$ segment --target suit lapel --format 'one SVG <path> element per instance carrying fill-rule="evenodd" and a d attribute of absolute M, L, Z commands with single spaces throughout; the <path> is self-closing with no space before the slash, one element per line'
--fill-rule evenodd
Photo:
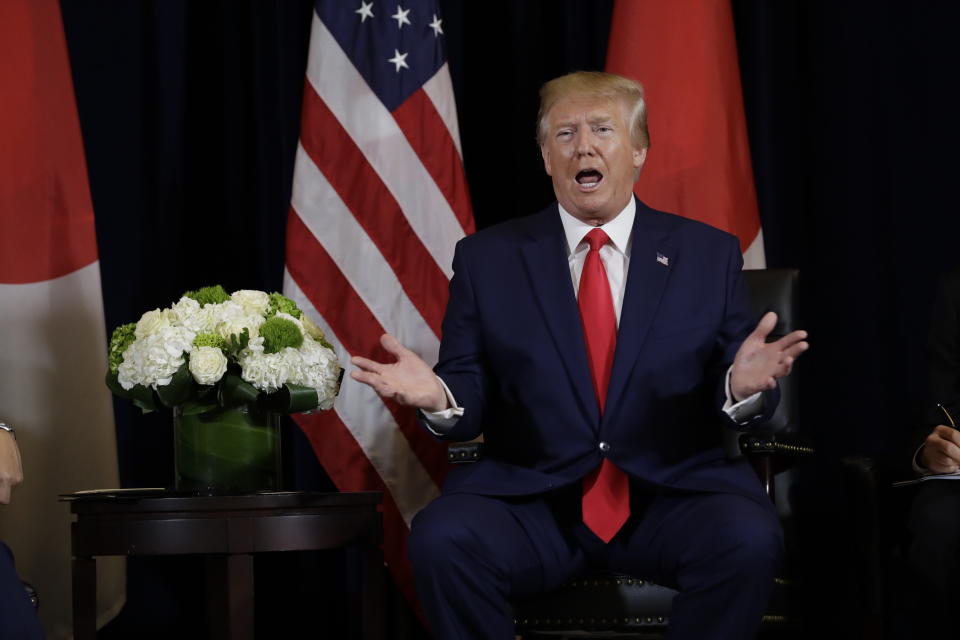
<path fill-rule="evenodd" d="M 521 254 L 530 278 L 530 289 L 540 308 L 546 325 L 565 367 L 581 406 L 587 415 L 592 416 L 594 425 L 598 422 L 599 412 L 593 390 L 579 313 L 566 258 L 565 238 L 557 209 L 556 204 L 538 217 L 529 243 L 521 247 Z"/>
<path fill-rule="evenodd" d="M 659 224 L 661 218 L 638 200 L 625 293 L 622 308 L 616 349 L 606 404 L 609 412 L 619 401 L 624 391 L 628 377 L 635 363 L 655 317 L 672 268 L 676 263 L 678 252 L 670 237 L 669 228 Z"/>

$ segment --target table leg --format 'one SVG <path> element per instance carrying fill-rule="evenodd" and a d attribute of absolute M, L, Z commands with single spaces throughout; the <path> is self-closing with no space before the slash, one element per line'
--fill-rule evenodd
<path fill-rule="evenodd" d="M 384 640 L 385 590 L 383 557 L 378 545 L 365 544 L 360 549 L 361 593 L 361 604 L 362 640 Z"/>
<path fill-rule="evenodd" d="M 73 630 L 75 640 L 96 640 L 96 561 L 94 557 L 74 557 L 72 561 L 72 588 Z"/>
<path fill-rule="evenodd" d="M 234 555 L 207 555 L 207 578 L 208 614 L 210 637 L 219 640 L 254 640 L 254 603 L 253 558 L 251 554 L 238 554 Z"/>

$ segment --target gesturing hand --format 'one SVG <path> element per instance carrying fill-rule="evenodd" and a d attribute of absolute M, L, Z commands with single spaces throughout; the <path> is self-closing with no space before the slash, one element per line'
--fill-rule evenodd
<path fill-rule="evenodd" d="M 441 411 L 447 408 L 448 403 L 445 391 L 432 370 L 424 361 L 389 334 L 383 334 L 379 341 L 386 351 L 396 357 L 396 363 L 381 363 L 359 356 L 352 357 L 350 362 L 360 369 L 350 372 L 352 378 L 371 387 L 382 397 L 393 399 L 403 405 L 434 412 Z"/>
<path fill-rule="evenodd" d="M 10 502 L 12 489 L 21 483 L 23 479 L 20 454 L 15 438 L 9 432 L 0 430 L 0 504 L 6 504 Z"/>
<path fill-rule="evenodd" d="M 731 370 L 730 385 L 734 400 L 740 401 L 760 391 L 772 389 L 776 386 L 776 380 L 789 374 L 797 357 L 809 348 L 806 332 L 801 330 L 794 331 L 774 342 L 767 343 L 766 338 L 776 325 L 777 315 L 773 312 L 768 312 L 763 316 L 755 329 L 743 342 L 737 353 Z"/>

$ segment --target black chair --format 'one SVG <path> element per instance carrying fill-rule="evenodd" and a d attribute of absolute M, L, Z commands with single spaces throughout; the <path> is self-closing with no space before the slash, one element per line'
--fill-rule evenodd
<path fill-rule="evenodd" d="M 641 576 L 629 576 L 607 572 L 585 576 L 549 593 L 515 604 L 516 630 L 525 638 L 591 637 L 595 638 L 656 637 L 664 633 L 669 623 L 674 590 L 649 582 Z M 723 434 L 727 455 L 734 458 L 747 456 L 777 507 L 784 526 L 787 555 L 795 543 L 792 524 L 790 464 L 784 461 L 799 456 L 810 456 L 814 451 L 800 441 L 797 414 L 797 383 L 795 374 L 781 380 L 782 400 L 774 416 L 761 431 L 741 432 L 730 429 Z M 798 271 L 789 269 L 747 270 L 744 274 L 752 295 L 753 309 L 757 319 L 771 309 L 778 314 L 779 320 L 770 338 L 776 339 L 798 328 Z M 797 612 L 791 608 L 795 583 L 786 575 L 776 579 L 773 599 L 763 622 L 763 629 L 776 631 L 794 628 L 799 624 Z M 470 462 L 482 455 L 482 446 L 468 443 L 450 446 L 449 459 L 453 463 Z"/>

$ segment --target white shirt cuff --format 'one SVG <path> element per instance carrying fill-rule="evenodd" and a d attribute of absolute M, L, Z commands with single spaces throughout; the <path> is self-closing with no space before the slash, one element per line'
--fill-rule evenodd
<path fill-rule="evenodd" d="M 743 424 L 762 413 L 765 407 L 764 400 L 762 392 L 758 392 L 745 399 L 738 402 L 734 403 L 730 385 L 730 381 L 732 366 L 726 372 L 725 385 L 726 400 L 723 407 L 723 411 L 733 420 L 739 424 Z"/>
<path fill-rule="evenodd" d="M 439 412 L 433 412 L 421 411 L 428 428 L 434 435 L 441 436 L 453 428 L 453 427 L 464 414 L 464 408 L 458 406 L 456 401 L 452 393 L 443 380 L 438 375 L 437 379 L 441 384 L 447 397 L 449 408 Z"/>

